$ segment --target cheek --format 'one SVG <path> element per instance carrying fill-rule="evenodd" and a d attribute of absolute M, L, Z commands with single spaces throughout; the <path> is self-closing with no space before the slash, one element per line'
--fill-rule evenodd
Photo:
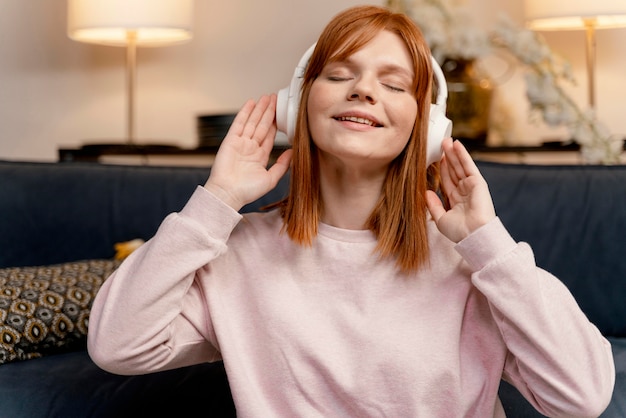
<path fill-rule="evenodd" d="M 332 91 L 327 88 L 324 83 L 320 83 L 315 80 L 312 85 L 310 90 L 308 99 L 307 104 L 308 111 L 310 115 L 316 116 L 330 107 L 330 106 L 333 101 Z"/>
<path fill-rule="evenodd" d="M 395 115 L 396 121 L 395 121 L 399 131 L 399 135 L 403 138 L 408 139 L 410 136 L 414 126 L 417 115 L 417 103 L 411 99 L 406 101 L 402 101 L 397 103 L 396 109 L 394 109 L 393 114 Z"/>
<path fill-rule="evenodd" d="M 328 118 L 329 109 L 332 105 L 333 101 L 331 92 L 321 83 L 314 82 L 312 85 L 307 102 L 307 113 L 309 129 L 314 140 L 317 136 L 316 134 L 321 127 L 322 122 Z"/>

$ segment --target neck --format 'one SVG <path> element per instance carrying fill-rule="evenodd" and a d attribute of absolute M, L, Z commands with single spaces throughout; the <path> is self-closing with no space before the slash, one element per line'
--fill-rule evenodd
<path fill-rule="evenodd" d="M 367 229 L 367 222 L 380 197 L 386 172 L 382 170 L 376 170 L 334 165 L 330 167 L 321 167 L 320 187 L 323 204 L 322 222 L 339 228 L 359 230 Z"/>

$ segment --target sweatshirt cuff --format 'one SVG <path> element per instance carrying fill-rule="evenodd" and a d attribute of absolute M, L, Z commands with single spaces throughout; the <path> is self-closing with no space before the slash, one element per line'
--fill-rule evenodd
<path fill-rule="evenodd" d="M 223 202 L 202 186 L 197 186 L 194 192 L 187 203 L 179 213 L 183 218 L 190 218 L 202 225 L 204 229 L 208 234 L 216 239 L 226 242 L 232 231 L 242 218 L 242 215 Z"/>
<path fill-rule="evenodd" d="M 517 244 L 505 228 L 500 219 L 496 217 L 491 221 L 476 230 L 456 245 L 455 248 L 471 267 L 475 271 L 480 270 L 490 263 L 503 255 L 508 253 L 514 250 Z"/>

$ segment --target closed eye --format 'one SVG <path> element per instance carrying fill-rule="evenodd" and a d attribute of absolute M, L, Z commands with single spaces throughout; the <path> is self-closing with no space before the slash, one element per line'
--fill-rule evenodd
<path fill-rule="evenodd" d="M 342 81 L 346 81 L 350 79 L 350 77 L 330 76 L 329 76 L 326 78 L 330 81 L 338 82 Z"/>
<path fill-rule="evenodd" d="M 397 92 L 401 93 L 407 91 L 404 89 L 393 85 L 382 83 L 382 85 L 388 89 L 393 92 Z"/>

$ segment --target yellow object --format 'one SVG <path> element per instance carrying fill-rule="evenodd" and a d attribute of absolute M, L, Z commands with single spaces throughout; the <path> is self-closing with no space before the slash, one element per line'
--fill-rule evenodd
<path fill-rule="evenodd" d="M 141 239 L 134 239 L 129 241 L 118 243 L 117 242 L 114 246 L 116 253 L 114 258 L 117 260 L 122 260 L 129 256 L 132 252 L 141 246 L 145 241 Z"/>

